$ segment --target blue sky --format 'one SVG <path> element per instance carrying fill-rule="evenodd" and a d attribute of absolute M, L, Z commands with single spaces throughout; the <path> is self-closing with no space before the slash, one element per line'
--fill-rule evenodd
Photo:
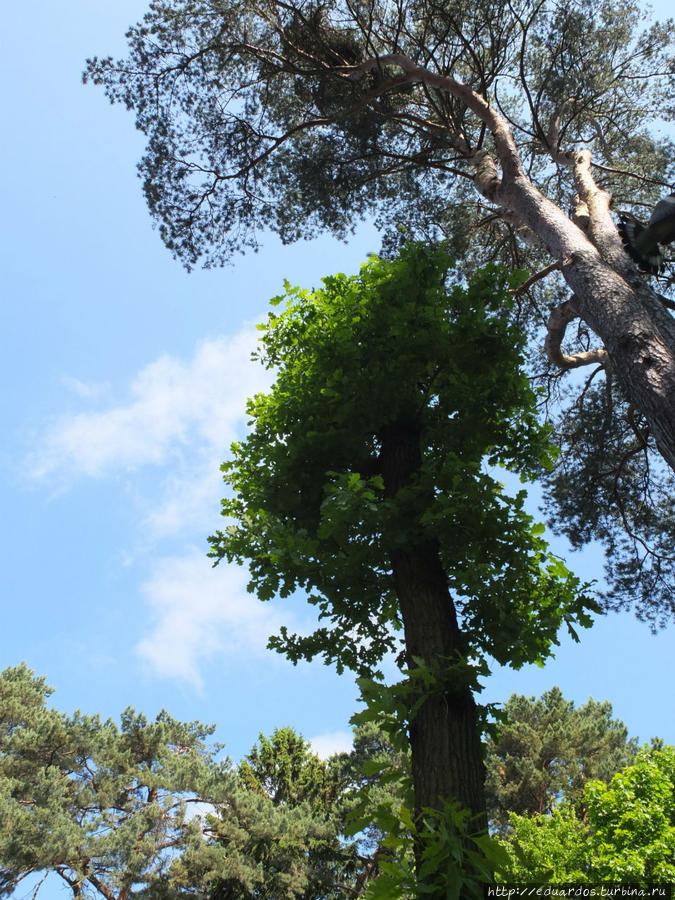
<path fill-rule="evenodd" d="M 236 760 L 249 749 L 259 733 L 290 723 L 324 751 L 344 748 L 357 693 L 352 678 L 317 664 L 293 666 L 265 649 L 266 637 L 282 622 L 302 625 L 312 620 L 302 601 L 262 604 L 245 592 L 245 573 L 234 567 L 210 568 L 205 537 L 219 526 L 220 466 L 230 442 L 243 432 L 245 397 L 266 386 L 267 373 L 248 360 L 255 338 L 254 323 L 265 317 L 268 298 L 280 293 L 283 277 L 308 288 L 335 271 L 353 272 L 380 243 L 373 229 L 364 225 L 348 246 L 327 239 L 286 247 L 270 237 L 261 252 L 236 259 L 230 269 L 187 274 L 163 247 L 144 206 L 135 169 L 143 144 L 125 110 L 108 105 L 100 90 L 79 82 L 85 56 L 121 53 L 125 28 L 145 12 L 143 0 L 71 0 L 64 4 L 26 0 L 4 9 L 4 47 L 0 58 L 4 140 L 2 144 L 2 332 L 5 344 L 0 382 L 2 527 L 0 669 L 24 660 L 55 687 L 55 706 L 116 716 L 129 704 L 152 716 L 164 706 L 177 717 L 218 723 L 217 736 Z M 512 691 L 536 695 L 557 683 L 571 700 L 609 699 L 632 733 L 644 740 L 656 734 L 675 744 L 675 701 L 672 689 L 673 629 L 654 636 L 630 614 L 602 618 L 577 647 L 564 638 L 556 658 L 543 669 L 494 673 L 483 696 L 491 701 L 506 700 Z M 567 558 L 583 578 L 601 577 L 601 557 L 593 551 Z"/>

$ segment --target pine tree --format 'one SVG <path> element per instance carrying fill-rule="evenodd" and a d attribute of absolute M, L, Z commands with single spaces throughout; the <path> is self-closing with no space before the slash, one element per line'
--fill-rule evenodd
<path fill-rule="evenodd" d="M 617 230 L 617 220 L 643 219 L 673 183 L 673 146 L 658 126 L 673 119 L 672 21 L 650 24 L 638 0 L 543 0 L 424 0 L 308 3 L 284 0 L 155 0 L 142 23 L 130 28 L 127 59 L 91 59 L 84 77 L 103 85 L 110 100 L 132 109 L 148 144 L 140 166 L 146 198 L 166 245 L 186 264 L 218 265 L 238 250 L 257 246 L 267 228 L 289 241 L 326 231 L 343 239 L 361 219 L 374 215 L 390 252 L 399 247 L 402 229 L 409 238 L 444 239 L 467 273 L 494 259 L 534 274 L 518 292 L 514 316 L 531 336 L 532 375 L 546 387 L 562 453 L 550 517 L 573 540 L 601 539 L 607 549 L 608 606 L 636 607 L 639 616 L 661 626 L 675 612 L 675 513 L 672 504 L 675 444 L 675 324 L 672 313 L 672 273 L 649 282 L 626 254 Z M 608 387 L 590 402 L 589 387 L 602 371 Z M 594 367 L 584 383 L 564 376 L 583 365 Z M 579 435 L 577 422 L 593 414 L 594 426 Z"/>
<path fill-rule="evenodd" d="M 60 880 L 73 897 L 100 900 L 177 900 L 188 897 L 287 900 L 349 900 L 378 873 L 370 855 L 360 853 L 358 843 L 342 837 L 356 777 L 350 754 L 330 763 L 321 762 L 291 729 L 281 729 L 255 746 L 237 769 L 206 741 L 214 729 L 197 723 L 181 723 L 162 711 L 153 722 L 127 708 L 119 724 L 77 712 L 69 716 L 46 705 L 52 690 L 24 664 L 0 673 L 0 896 L 9 896 L 27 879 L 37 881 L 32 893 L 36 898 L 48 878 Z"/>
<path fill-rule="evenodd" d="M 513 695 L 503 707 L 504 722 L 500 725 L 497 738 L 488 740 L 486 762 L 487 769 L 486 788 L 489 815 L 492 826 L 503 830 L 508 827 L 511 812 L 519 815 L 550 814 L 562 800 L 574 806 L 580 804 L 584 786 L 590 780 L 609 782 L 614 774 L 632 762 L 637 751 L 637 739 L 627 737 L 627 729 L 621 721 L 613 718 L 610 702 L 597 702 L 590 698 L 583 706 L 575 707 L 574 702 L 565 700 L 559 688 L 555 687 L 538 698 Z"/>

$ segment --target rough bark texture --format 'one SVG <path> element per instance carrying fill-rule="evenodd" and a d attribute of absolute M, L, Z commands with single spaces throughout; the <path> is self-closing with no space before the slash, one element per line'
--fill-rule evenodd
<path fill-rule="evenodd" d="M 581 318 L 601 340 L 614 370 L 628 399 L 646 418 L 659 451 L 670 467 L 675 468 L 675 319 L 668 313 L 622 249 L 617 231 L 609 212 L 609 195 L 597 188 L 591 176 L 589 151 L 581 151 L 570 158 L 580 196 L 589 209 L 588 236 L 524 177 L 508 180 L 504 177 L 500 186 L 493 194 L 495 201 L 509 209 L 532 231 L 538 234 L 543 244 L 560 262 L 562 274 L 575 296 L 575 306 Z"/>
<path fill-rule="evenodd" d="M 461 684 L 453 689 L 426 697 L 409 725 L 416 813 L 425 807 L 440 809 L 442 799 L 455 799 L 477 816 L 476 828 L 487 828 L 484 788 L 484 768 L 476 707 L 470 687 Z M 425 541 L 392 550 L 391 558 L 403 621 L 406 650 L 410 666 L 414 667 L 415 657 L 430 666 L 449 659 L 460 659 L 465 646 L 435 541 Z M 393 496 L 413 478 L 420 468 L 421 458 L 419 429 L 412 425 L 397 422 L 382 433 L 381 466 L 387 495 Z"/>
<path fill-rule="evenodd" d="M 580 316 L 603 341 L 614 371 L 631 403 L 645 416 L 659 451 L 671 468 L 675 470 L 675 321 L 659 302 L 654 293 L 638 276 L 630 283 L 594 254 L 577 252 L 563 268 L 563 274 L 575 294 Z"/>
<path fill-rule="evenodd" d="M 450 94 L 466 103 L 491 132 L 495 140 L 496 160 L 484 150 L 469 156 L 475 168 L 474 184 L 479 192 L 551 253 L 575 297 L 575 305 L 581 318 L 599 338 L 629 401 L 645 416 L 659 452 L 670 467 L 675 471 L 675 320 L 664 308 L 624 251 L 610 211 L 611 196 L 597 186 L 591 172 L 591 153 L 588 149 L 554 154 L 558 163 L 571 167 L 578 192 L 577 207 L 583 206 L 588 215 L 584 230 L 538 190 L 526 175 L 508 122 L 481 95 L 451 77 L 438 75 L 414 63 L 400 53 L 380 58 L 380 62 L 401 66 L 410 82 L 421 82 Z M 354 68 L 355 75 L 374 67 L 378 60 L 370 60 Z"/>

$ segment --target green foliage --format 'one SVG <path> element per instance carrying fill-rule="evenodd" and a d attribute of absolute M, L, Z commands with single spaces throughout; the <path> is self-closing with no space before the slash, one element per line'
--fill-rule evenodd
<path fill-rule="evenodd" d="M 77 713 L 70 717 L 45 706 L 51 689 L 24 665 L 0 673 L 0 896 L 9 896 L 26 877 L 40 876 L 36 897 L 48 874 L 59 877 L 75 898 L 170 900 L 193 896 L 225 900 L 346 900 L 365 887 L 378 869 L 359 842 L 341 838 L 360 778 L 360 767 L 376 745 L 378 732 L 372 729 L 355 752 L 322 763 L 289 727 L 260 740 L 236 771 L 227 760 L 218 762 L 205 741 L 213 729 L 194 723 L 180 723 L 164 711 L 152 722 L 129 709 L 123 713 L 120 725 Z M 376 851 L 381 835 L 373 831 L 370 852 Z"/>
<path fill-rule="evenodd" d="M 278 729 L 268 738 L 261 734 L 257 743 L 239 766 L 239 776 L 247 790 L 266 795 L 277 806 L 283 805 L 294 806 L 305 803 L 314 810 L 326 812 L 334 802 L 341 787 L 327 765 L 312 752 L 309 744 L 290 728 Z"/>
<path fill-rule="evenodd" d="M 546 497 L 549 502 L 549 523 L 557 533 L 563 533 L 576 549 L 594 540 L 601 541 L 605 549 L 605 569 L 609 586 L 606 603 L 615 608 L 635 607 L 638 617 L 650 621 L 654 627 L 666 624 L 675 610 L 675 481 L 672 473 L 656 463 L 646 466 L 647 434 L 644 422 L 621 395 L 614 379 L 609 378 L 605 383 L 588 387 L 573 406 L 570 414 L 558 419 L 555 435 L 563 450 L 557 467 L 543 475 Z"/>
<path fill-rule="evenodd" d="M 672 72 L 668 60 L 673 34 L 672 22 L 646 26 L 643 9 L 636 0 L 578 0 L 564 5 L 526 0 L 507 6 L 496 0 L 372 2 L 366 7 L 342 4 L 235 0 L 155 0 L 141 23 L 130 28 L 128 59 L 90 59 L 84 77 L 104 86 L 108 97 L 132 110 L 149 143 L 140 166 L 147 200 L 167 246 L 189 266 L 201 259 L 212 266 L 239 249 L 257 244 L 259 228 L 273 228 L 286 242 L 326 230 L 343 238 L 356 221 L 374 213 L 395 241 L 399 224 L 424 235 L 435 229 L 477 261 L 507 256 L 511 266 L 527 252 L 492 215 L 487 221 L 472 189 L 476 148 L 493 149 L 491 137 L 465 103 L 440 90 L 402 82 L 400 68 L 386 65 L 351 79 L 342 67 L 398 52 L 435 73 L 454 76 L 509 115 L 526 172 L 547 195 L 567 209 L 576 191 L 569 168 L 552 163 L 559 148 L 550 136 L 556 120 L 562 150 L 590 144 L 605 184 L 619 205 L 653 201 L 658 186 L 626 177 L 626 170 L 670 182 L 671 142 L 649 129 L 656 119 L 672 120 Z"/>
<path fill-rule="evenodd" d="M 486 762 L 486 790 L 489 816 L 492 826 L 501 830 L 508 828 L 511 812 L 519 815 L 550 814 L 561 801 L 579 807 L 585 784 L 593 778 L 608 782 L 614 774 L 633 761 L 637 748 L 636 738 L 628 740 L 626 728 L 622 722 L 612 718 L 612 708 L 609 702 L 598 703 L 591 698 L 582 706 L 576 708 L 572 701 L 566 701 L 556 686 L 538 698 L 513 695 L 504 706 L 497 736 L 488 739 Z"/>
<path fill-rule="evenodd" d="M 370 809 L 370 816 L 383 833 L 377 856 L 380 875 L 370 883 L 364 896 L 369 900 L 393 900 L 428 896 L 454 898 L 483 898 L 484 884 L 494 881 L 494 873 L 508 863 L 508 857 L 501 845 L 483 832 L 476 833 L 469 811 L 460 809 L 458 803 L 443 803 L 442 809 L 424 809 L 421 816 L 414 818 L 409 807 L 401 804 L 395 811 L 391 804 L 384 803 Z"/>
<path fill-rule="evenodd" d="M 236 898 L 292 898 L 336 900 L 351 896 L 354 890 L 368 879 L 368 858 L 360 854 L 358 844 L 341 839 L 353 784 L 353 754 L 344 754 L 325 762 L 312 753 L 309 745 L 288 726 L 274 731 L 268 739 L 263 734 L 238 767 L 239 779 L 245 790 L 237 795 L 235 804 L 221 810 L 219 820 L 211 823 L 216 841 L 226 849 L 228 864 L 211 893 L 213 900 Z M 239 856 L 246 870 L 246 860 L 255 859 L 258 867 L 244 880 L 231 862 Z"/>
<path fill-rule="evenodd" d="M 376 216 L 388 254 L 400 247 L 402 231 L 417 239 L 446 240 L 468 272 L 494 261 L 535 272 L 552 260 L 537 241 L 522 241 L 520 227 L 531 222 L 523 208 L 503 211 L 477 197 L 474 176 L 484 150 L 496 156 L 494 136 L 460 95 L 404 77 L 402 68 L 382 63 L 388 54 L 403 54 L 438 77 L 452 76 L 507 118 L 528 179 L 566 215 L 578 191 L 569 158 L 580 147 L 591 149 L 598 187 L 611 193 L 616 214 L 642 217 L 673 181 L 673 143 L 661 126 L 674 120 L 673 20 L 652 24 L 640 0 L 523 0 L 505 5 L 499 0 L 403 0 L 373 0 L 367 4 L 273 0 L 153 0 L 143 21 L 129 29 L 127 59 L 89 59 L 84 78 L 103 86 L 109 99 L 132 110 L 148 144 L 140 165 L 147 202 L 167 247 L 187 265 L 219 265 L 244 248 L 257 247 L 263 230 L 272 229 L 288 242 L 327 231 L 344 239 L 358 221 Z M 637 606 L 638 614 L 659 626 L 674 613 L 671 493 L 652 440 L 637 458 L 635 436 L 622 420 L 622 402 L 612 416 L 610 448 L 604 416 L 597 414 L 592 431 L 595 447 L 589 457 L 583 430 L 578 445 L 561 437 L 565 461 L 550 497 L 561 506 L 548 512 L 561 532 L 602 541 L 608 554 L 609 606 Z M 551 275 L 521 295 L 512 313 L 530 332 L 538 354 L 550 308 L 570 295 L 562 277 Z M 561 436 L 581 429 L 575 400 L 564 408 Z M 570 353 L 589 349 L 589 331 L 583 326 L 565 339 Z M 559 382 L 539 356 L 535 370 L 555 396 Z M 375 57 L 378 68 L 357 74 L 348 68 Z M 672 293 L 673 267 L 658 288 Z"/>
<path fill-rule="evenodd" d="M 362 782 L 347 817 L 347 834 L 355 835 L 369 829 L 379 835 L 376 855 L 379 874 L 369 885 L 364 897 L 368 900 L 392 900 L 433 896 L 453 898 L 483 897 L 484 884 L 494 881 L 494 873 L 509 861 L 501 845 L 477 829 L 470 812 L 455 802 L 442 802 L 440 809 L 424 808 L 420 816 L 412 816 L 413 796 L 406 724 L 410 711 L 409 697 L 416 689 L 408 681 L 388 686 L 362 677 L 359 681 L 364 708 L 351 719 L 357 726 L 356 735 L 364 729 L 374 729 L 379 738 L 386 736 L 385 751 L 371 756 L 362 769 L 372 777 Z"/>
<path fill-rule="evenodd" d="M 323 287 L 312 292 L 286 286 L 286 308 L 261 327 L 260 361 L 278 373 L 272 390 L 248 402 L 252 428 L 245 441 L 232 445 L 232 459 L 224 464 L 225 481 L 234 492 L 223 501 L 223 514 L 231 523 L 211 538 L 213 558 L 249 562 L 250 588 L 263 600 L 302 589 L 327 623 L 308 636 L 289 635 L 285 629 L 271 643 L 294 661 L 317 655 L 367 676 L 375 671 L 385 653 L 399 648 L 396 636 L 401 624 L 390 558 L 395 549 L 428 540 L 436 542 L 447 581 L 459 607 L 470 656 L 488 655 L 515 666 L 546 657 L 562 622 L 588 625 L 591 603 L 561 561 L 549 555 L 539 527 L 523 509 L 524 491 L 511 498 L 485 466 L 502 466 L 526 478 L 553 459 L 546 429 L 537 423 L 534 398 L 522 365 L 523 337 L 498 311 L 509 303 L 509 276 L 492 266 L 463 286 L 453 279 L 452 261 L 443 250 L 411 245 L 395 260 L 370 259 L 357 276 L 324 278 Z M 402 421 L 419 430 L 422 464 L 414 480 L 392 497 L 384 490 L 378 455 L 386 428 Z"/>
<path fill-rule="evenodd" d="M 634 881 L 638 880 L 675 882 L 675 747 L 667 746 L 660 750 L 644 750 L 639 753 L 635 764 L 616 775 L 609 785 L 593 782 L 588 785 L 584 795 L 588 819 L 593 830 L 594 868 L 600 880 Z"/>
<path fill-rule="evenodd" d="M 122 715 L 120 725 L 76 712 L 71 717 L 46 707 L 45 699 L 51 690 L 24 665 L 0 673 L 0 895 L 7 896 L 21 880 L 32 873 L 53 871 L 78 895 L 123 896 L 125 891 L 148 889 L 167 877 L 175 854 L 189 849 L 195 852 L 204 844 L 199 818 L 188 813 L 197 803 L 219 803 L 232 788 L 233 780 L 226 763 L 217 763 L 204 742 L 213 729 L 194 723 L 181 723 L 162 711 L 153 723 L 129 708 Z"/>
<path fill-rule="evenodd" d="M 502 870 L 503 880 L 541 882 L 673 882 L 675 878 L 675 748 L 666 746 L 661 749 L 645 748 L 638 753 L 635 763 L 614 776 L 609 785 L 599 781 L 588 781 L 583 792 L 584 819 L 579 819 L 572 806 L 563 805 L 550 816 L 523 817 L 513 814 L 511 821 L 513 830 L 504 843 L 510 858 L 509 865 Z"/>
<path fill-rule="evenodd" d="M 364 897 L 368 900 L 397 900 L 403 898 L 441 897 L 456 900 L 460 898 L 483 898 L 484 885 L 492 881 L 497 868 L 504 865 L 507 857 L 500 845 L 486 835 L 471 833 L 469 812 L 458 808 L 457 804 L 445 804 L 442 810 L 425 810 L 421 819 L 414 820 L 409 809 L 402 807 L 396 816 L 378 810 L 378 818 L 386 833 L 378 860 L 381 874 L 369 885 Z M 413 864 L 415 845 L 423 847 L 416 868 Z"/>
<path fill-rule="evenodd" d="M 314 813 L 307 804 L 277 805 L 268 798 L 253 792 L 237 792 L 230 803 L 220 809 L 218 818 L 209 819 L 209 825 L 214 843 L 210 857 L 185 858 L 183 878 L 186 884 L 198 884 L 205 879 L 210 885 L 210 896 L 216 900 L 250 900 L 261 898 L 272 900 L 306 900 L 318 896 L 333 900 L 349 896 L 349 889 L 355 882 L 359 866 L 354 846 L 343 847 L 336 832 L 335 824 L 329 816 Z"/>
<path fill-rule="evenodd" d="M 585 883 L 589 881 L 588 869 L 589 849 L 587 828 L 577 817 L 572 807 L 562 806 L 555 809 L 549 816 L 537 815 L 530 817 L 512 815 L 512 831 L 504 841 L 504 845 L 510 856 L 509 863 L 500 871 L 500 877 L 505 881 L 549 883 L 561 883 L 574 882 Z"/>

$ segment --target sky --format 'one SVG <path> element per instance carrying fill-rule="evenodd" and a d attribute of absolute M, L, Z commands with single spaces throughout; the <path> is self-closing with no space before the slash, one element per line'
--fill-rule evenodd
<path fill-rule="evenodd" d="M 353 678 L 317 663 L 294 666 L 264 646 L 281 622 L 297 628 L 310 627 L 313 617 L 301 598 L 263 604 L 246 591 L 246 572 L 235 566 L 210 567 L 206 537 L 219 527 L 220 467 L 231 442 L 245 433 L 245 399 L 270 385 L 270 374 L 249 359 L 256 340 L 255 324 L 266 317 L 269 299 L 281 292 L 283 278 L 307 288 L 336 271 L 354 273 L 381 241 L 371 225 L 362 225 L 348 245 L 326 238 L 286 247 L 268 236 L 260 253 L 237 257 L 230 268 L 186 273 L 163 246 L 146 210 L 135 166 L 144 145 L 126 110 L 108 105 L 100 89 L 81 85 L 85 57 L 123 53 L 125 29 L 145 12 L 145 0 L 70 0 L 66 3 L 26 0 L 4 8 L 0 84 L 5 136 L 0 146 L 3 221 L 0 261 L 2 275 L 0 385 L 1 596 L 0 669 L 25 662 L 53 686 L 55 707 L 116 717 L 129 705 L 153 717 L 162 707 L 178 718 L 217 723 L 216 737 L 238 761 L 260 734 L 290 724 L 324 754 L 347 747 L 358 694 Z M 515 692 L 535 696 L 557 684 L 571 701 L 611 700 L 615 714 L 643 741 L 656 734 L 675 744 L 674 629 L 654 635 L 630 614 L 602 616 L 577 646 L 563 636 L 556 657 L 542 669 L 498 670 L 487 680 L 482 700 L 499 703 Z M 596 549 L 573 555 L 559 540 L 553 546 L 584 579 L 602 578 L 602 559 Z"/>

